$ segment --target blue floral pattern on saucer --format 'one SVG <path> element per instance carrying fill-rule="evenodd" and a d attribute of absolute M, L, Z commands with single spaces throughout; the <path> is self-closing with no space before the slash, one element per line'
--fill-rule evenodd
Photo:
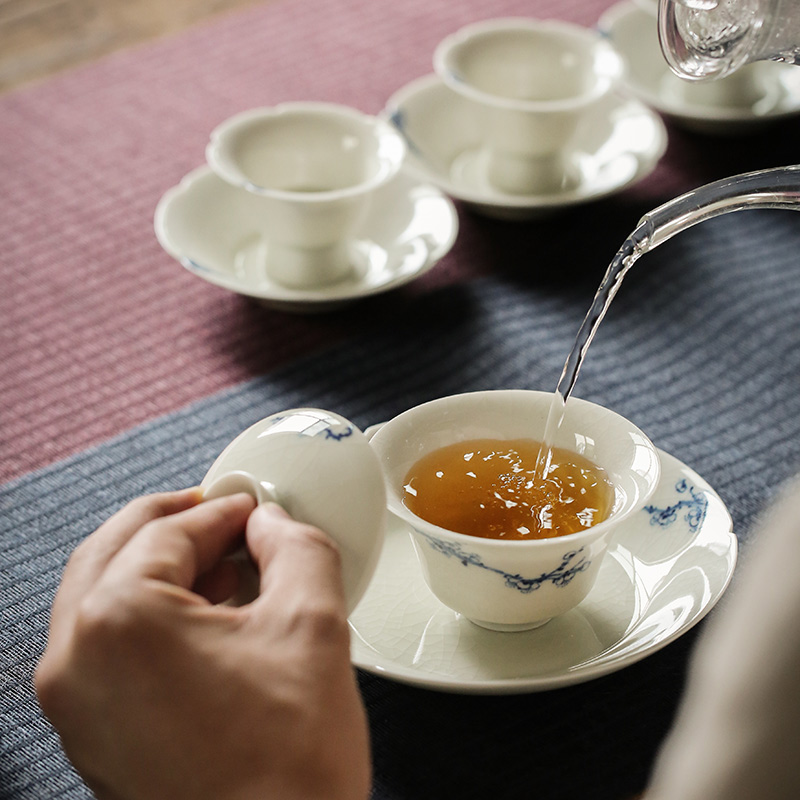
<path fill-rule="evenodd" d="M 485 564 L 478 555 L 464 551 L 460 544 L 446 542 L 417 530 L 428 543 L 430 547 L 447 557 L 457 558 L 465 567 L 474 566 L 498 574 L 504 579 L 506 586 L 522 593 L 527 594 L 538 589 L 546 582 L 552 582 L 555 587 L 563 587 L 568 585 L 577 574 L 586 570 L 592 562 L 583 555 L 584 548 L 569 551 L 563 555 L 561 564 L 553 570 L 534 578 L 527 578 L 517 574 L 512 574 Z"/>
<path fill-rule="evenodd" d="M 655 526 L 666 527 L 671 525 L 677 521 L 680 513 L 684 511 L 683 518 L 691 532 L 696 532 L 702 524 L 705 517 L 708 505 L 708 501 L 704 493 L 682 477 L 675 485 L 675 490 L 679 495 L 689 495 L 662 509 L 653 505 L 646 505 L 643 510 L 650 515 L 650 525 Z"/>

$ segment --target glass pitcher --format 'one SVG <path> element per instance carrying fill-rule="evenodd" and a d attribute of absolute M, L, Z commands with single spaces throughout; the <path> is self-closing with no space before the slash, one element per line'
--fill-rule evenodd
<path fill-rule="evenodd" d="M 659 35 L 664 56 L 672 69 L 680 76 L 692 80 L 723 77 L 751 62 L 769 60 L 800 65 L 800 3 L 796 0 L 659 0 Z"/>

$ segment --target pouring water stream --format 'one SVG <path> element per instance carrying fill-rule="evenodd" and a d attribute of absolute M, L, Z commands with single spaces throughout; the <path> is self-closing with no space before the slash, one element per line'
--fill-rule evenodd
<path fill-rule="evenodd" d="M 535 472 L 543 478 L 548 474 L 552 458 L 552 447 L 557 432 L 563 420 L 567 401 L 572 393 L 588 349 L 604 317 L 626 274 L 640 257 L 677 234 L 699 223 L 720 215 L 746 209 L 784 209 L 800 210 L 800 165 L 756 171 L 730 177 L 702 186 L 666 203 L 643 216 L 610 263 L 578 332 L 573 346 L 566 360 L 553 397 Z"/>

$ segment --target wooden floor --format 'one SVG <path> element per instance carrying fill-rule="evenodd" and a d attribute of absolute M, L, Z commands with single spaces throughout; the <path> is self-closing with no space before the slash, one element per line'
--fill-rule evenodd
<path fill-rule="evenodd" d="M 106 53 L 179 30 L 205 18 L 259 2 L 264 0 L 0 0 L 0 93 L 70 67 L 92 60 Z"/>

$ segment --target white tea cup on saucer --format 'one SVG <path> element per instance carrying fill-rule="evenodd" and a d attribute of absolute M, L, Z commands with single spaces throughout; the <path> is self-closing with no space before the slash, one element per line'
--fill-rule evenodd
<path fill-rule="evenodd" d="M 555 20 L 542 21 L 528 18 L 507 18 L 489 20 L 469 25 L 444 39 L 434 51 L 434 70 L 448 87 L 483 108 L 483 136 L 488 153 L 487 178 L 496 188 L 509 194 L 546 194 L 568 189 L 576 182 L 573 139 L 581 119 L 605 97 L 622 73 L 622 61 L 614 50 L 597 32 L 572 24 Z"/>
<path fill-rule="evenodd" d="M 425 581 L 435 596 L 444 604 L 480 626 L 498 631 L 517 631 L 535 628 L 575 607 L 586 597 L 594 584 L 612 536 L 622 522 L 643 507 L 657 486 L 661 471 L 658 450 L 640 429 L 613 411 L 574 397 L 567 402 L 565 417 L 553 444 L 583 456 L 604 470 L 613 487 L 613 499 L 607 519 L 575 532 L 543 539 L 511 540 L 470 535 L 439 527 L 411 512 L 404 501 L 409 471 L 424 455 L 455 442 L 477 439 L 541 440 L 554 394 L 520 389 L 469 393 L 445 397 L 409 409 L 383 425 L 367 431 L 385 476 L 389 510 L 408 526 Z"/>
<path fill-rule="evenodd" d="M 389 123 L 342 105 L 317 102 L 290 102 L 271 107 L 253 109 L 233 116 L 212 131 L 205 156 L 212 169 L 227 182 L 260 198 L 262 207 L 256 225 L 266 244 L 265 272 L 273 281 L 296 290 L 329 286 L 351 277 L 354 267 L 348 244 L 368 210 L 372 194 L 396 175 L 406 154 L 403 139 Z"/>

